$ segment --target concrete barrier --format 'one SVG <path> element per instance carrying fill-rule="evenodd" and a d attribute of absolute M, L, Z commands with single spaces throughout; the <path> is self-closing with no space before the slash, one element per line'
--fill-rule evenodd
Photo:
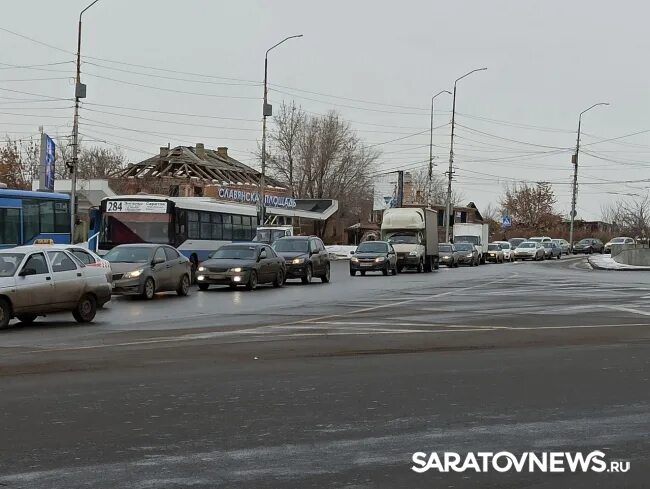
<path fill-rule="evenodd" d="M 612 248 L 612 257 L 616 262 L 627 265 L 640 266 L 650 266 L 650 248 L 644 247 L 634 247 L 634 245 L 614 245 Z M 614 246 L 619 247 L 619 246 L 623 249 L 617 250 L 615 254 Z"/>

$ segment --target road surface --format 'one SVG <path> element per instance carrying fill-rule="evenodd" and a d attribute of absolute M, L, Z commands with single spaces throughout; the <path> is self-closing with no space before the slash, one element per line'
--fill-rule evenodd
<path fill-rule="evenodd" d="M 332 284 L 294 285 L 278 289 L 262 287 L 255 292 L 222 290 L 196 291 L 186 298 L 162 294 L 150 302 L 119 298 L 110 302 L 91 325 L 77 326 L 69 315 L 56 315 L 0 333 L 0 486 L 12 488 L 387 488 L 646 488 L 650 479 L 650 285 L 646 274 L 590 271 L 581 257 L 552 262 L 505 264 L 389 276 L 349 277 L 345 262 L 334 262 Z M 442 473 L 432 470 L 420 475 L 411 470 L 413 452 L 588 452 L 601 449 L 609 460 L 630 462 L 628 473 Z"/>

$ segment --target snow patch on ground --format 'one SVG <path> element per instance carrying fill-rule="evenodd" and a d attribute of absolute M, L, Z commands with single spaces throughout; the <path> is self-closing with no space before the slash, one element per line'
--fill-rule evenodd
<path fill-rule="evenodd" d="M 604 270 L 625 271 L 633 270 L 642 271 L 650 271 L 650 267 L 628 265 L 620 263 L 616 261 L 609 255 L 593 255 L 588 257 L 588 261 L 591 266 L 596 269 Z"/>

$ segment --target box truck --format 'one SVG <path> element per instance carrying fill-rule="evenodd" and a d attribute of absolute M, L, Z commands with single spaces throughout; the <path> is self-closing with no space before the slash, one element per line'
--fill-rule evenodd
<path fill-rule="evenodd" d="M 384 211 L 381 229 L 382 239 L 391 243 L 396 251 L 398 268 L 401 272 L 404 268 L 414 269 L 418 272 L 429 272 L 433 269 L 439 269 L 438 234 L 437 224 L 438 220 L 437 211 L 424 207 L 402 207 L 398 208 L 391 208 Z"/>

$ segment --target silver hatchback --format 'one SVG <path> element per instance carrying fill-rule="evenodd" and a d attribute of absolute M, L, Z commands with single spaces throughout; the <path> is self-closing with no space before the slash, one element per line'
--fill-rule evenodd
<path fill-rule="evenodd" d="M 93 320 L 97 309 L 110 300 L 111 294 L 110 286 L 103 272 L 88 268 L 66 250 L 58 249 L 46 250 L 38 246 L 27 246 L 0 251 L 0 329 L 6 328 L 13 317 L 24 323 L 32 323 L 38 316 L 61 311 L 70 311 L 78 322 L 89 322 Z"/>

